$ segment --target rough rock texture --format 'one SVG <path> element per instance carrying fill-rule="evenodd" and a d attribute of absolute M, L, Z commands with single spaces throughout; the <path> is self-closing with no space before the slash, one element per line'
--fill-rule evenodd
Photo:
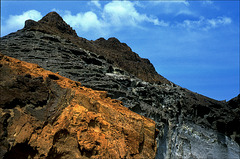
<path fill-rule="evenodd" d="M 156 159 L 161 159 L 165 158 L 176 159 L 182 158 L 197 159 L 239 159 L 240 155 L 239 145 L 230 138 L 225 136 L 217 131 L 199 126 L 199 125 L 188 122 L 184 122 L 175 127 L 169 128 L 172 126 L 166 126 L 164 129 L 164 136 L 160 139 L 158 151 Z"/>
<path fill-rule="evenodd" d="M 107 40 L 101 38 L 95 41 L 89 41 L 86 39 L 77 36 L 76 32 L 68 25 L 64 22 L 62 18 L 55 12 L 50 12 L 38 22 L 31 20 L 26 21 L 24 29 L 25 30 L 39 31 L 44 33 L 48 33 L 56 35 L 63 37 L 77 46 L 96 53 L 103 56 L 113 63 L 116 66 L 123 69 L 139 78 L 149 82 L 162 83 L 169 83 L 169 81 L 157 73 L 155 69 L 148 59 L 143 59 L 139 57 L 136 53 L 132 52 L 131 48 L 124 43 L 121 43 L 118 39 L 114 38 L 110 38 Z"/>
<path fill-rule="evenodd" d="M 239 97 L 228 102 L 217 101 L 182 88 L 168 81 L 160 80 L 159 82 L 151 83 L 154 81 L 146 82 L 148 75 L 154 77 L 155 73 L 148 70 L 149 75 L 140 73 L 147 78 L 137 78 L 138 71 L 125 68 L 122 63 L 118 63 L 116 54 L 118 53 L 123 61 L 135 61 L 134 66 L 140 70 L 142 62 L 137 63 L 138 59 L 145 61 L 133 52 L 126 44 L 121 43 L 115 38 L 111 38 L 107 40 L 101 38 L 95 41 L 88 41 L 70 34 L 63 34 L 55 27 L 54 29 L 56 33 L 48 32 L 38 29 L 34 29 L 25 26 L 25 28 L 15 33 L 9 34 L 1 39 L 0 50 L 6 55 L 14 57 L 22 60 L 39 64 L 42 67 L 74 80 L 79 81 L 85 86 L 98 90 L 108 91 L 108 96 L 122 101 L 124 106 L 139 114 L 151 118 L 156 121 L 158 128 L 160 132 L 158 136 L 158 151 L 157 158 L 178 158 L 183 155 L 186 158 L 202 158 L 203 153 L 207 153 L 205 157 L 217 156 L 221 154 L 223 156 L 239 156 L 240 132 L 239 128 L 240 122 L 240 116 Z M 148 67 L 153 67 L 146 59 L 145 64 L 149 63 Z M 55 13 L 50 13 L 47 16 L 55 15 Z M 92 48 L 98 48 L 94 53 Z M 34 23 L 41 24 L 42 20 Z M 52 24 L 45 24 L 53 26 Z"/>
<path fill-rule="evenodd" d="M 56 12 L 50 12 L 38 22 L 36 22 L 32 20 L 28 20 L 25 22 L 25 26 L 24 29 L 35 30 L 40 31 L 45 33 L 49 33 L 63 36 L 67 37 L 69 36 L 73 37 L 77 37 L 75 30 L 74 30 L 65 22 L 63 20 Z"/>
<path fill-rule="evenodd" d="M 166 79 L 162 76 L 157 73 L 154 67 L 150 62 L 148 59 L 141 58 L 134 52 L 131 49 L 127 44 L 123 43 L 121 43 L 118 39 L 114 38 L 110 38 L 107 40 L 103 39 L 105 38 L 100 38 L 95 41 L 93 41 L 95 46 L 97 47 L 97 51 L 94 51 L 97 53 L 105 57 L 111 61 L 112 61 L 114 65 L 125 70 L 135 76 L 145 81 L 152 83 L 161 83 L 170 84 L 171 82 Z M 90 50 L 93 51 L 95 50 Z"/>
<path fill-rule="evenodd" d="M 1 119 L 0 126 L 1 131 L 0 142 L 0 158 L 90 158 L 150 158 L 154 158 L 156 153 L 156 135 L 155 122 L 133 112 L 122 106 L 120 101 L 114 100 L 106 97 L 106 92 L 97 91 L 81 86 L 80 82 L 76 82 L 49 71 L 47 71 L 37 65 L 24 62 L 6 56 L 0 55 L 0 99 L 0 115 Z"/>

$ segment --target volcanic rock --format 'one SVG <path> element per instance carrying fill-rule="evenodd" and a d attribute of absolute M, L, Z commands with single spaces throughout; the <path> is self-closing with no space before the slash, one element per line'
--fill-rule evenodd
<path fill-rule="evenodd" d="M 36 22 L 32 20 L 27 20 L 25 23 L 24 29 L 35 30 L 36 30 L 49 33 L 58 34 L 63 36 L 66 35 L 70 35 L 76 37 L 77 37 L 75 30 L 74 30 L 64 21 L 63 20 L 61 16 L 55 12 L 50 12 L 45 16 L 38 22 Z"/>
<path fill-rule="evenodd" d="M 152 83 L 163 83 L 168 84 L 172 83 L 170 82 L 166 79 L 157 73 L 155 69 L 148 59 L 144 59 L 139 57 L 136 53 L 132 51 L 130 47 L 125 43 L 121 43 L 118 39 L 114 38 L 110 38 L 107 40 L 106 40 L 102 38 L 95 40 L 94 43 L 97 48 L 97 53 L 103 56 L 113 62 L 114 65 L 125 70 L 135 76 L 145 81 Z"/>
<path fill-rule="evenodd" d="M 110 61 L 112 61 L 114 65 L 126 71 L 143 80 L 153 83 L 170 83 L 169 81 L 157 73 L 152 65 L 149 60 L 140 58 L 136 53 L 132 51 L 130 47 L 126 43 L 121 43 L 118 39 L 114 38 L 110 38 L 107 40 L 101 38 L 95 41 L 89 41 L 86 39 L 78 37 L 75 31 L 67 24 L 63 20 L 56 12 L 51 12 L 44 16 L 38 23 L 31 21 L 26 21 L 24 28 L 28 30 L 33 30 L 60 36 L 68 40 L 72 43 L 79 47 L 89 51 L 97 53 L 103 56 Z"/>
<path fill-rule="evenodd" d="M 82 86 L 80 82 L 73 81 L 57 74 L 43 69 L 38 65 L 25 62 L 12 58 L 0 54 L 1 59 L 0 64 L 0 95 L 1 99 L 0 108 L 0 127 L 1 131 L 0 138 L 0 158 L 97 158 L 155 158 L 156 152 L 156 142 L 155 138 L 157 134 L 155 127 L 155 122 L 133 112 L 122 106 L 120 101 L 114 100 L 106 97 L 106 92 L 93 90 Z"/>

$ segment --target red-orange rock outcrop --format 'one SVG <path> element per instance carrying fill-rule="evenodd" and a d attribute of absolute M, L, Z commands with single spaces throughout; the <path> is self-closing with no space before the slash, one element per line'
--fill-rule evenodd
<path fill-rule="evenodd" d="M 84 87 L 78 82 L 73 81 L 58 74 L 45 70 L 37 65 L 25 62 L 0 54 L 0 147 L 0 158 L 90 158 L 155 158 L 156 150 L 156 143 L 155 139 L 156 133 L 155 122 L 149 119 L 132 112 L 127 108 L 122 106 L 120 101 L 111 99 L 106 97 L 106 92 L 101 91 L 97 91 Z"/>

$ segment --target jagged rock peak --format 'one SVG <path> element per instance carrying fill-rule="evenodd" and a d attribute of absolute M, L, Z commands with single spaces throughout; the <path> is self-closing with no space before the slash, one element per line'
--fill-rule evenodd
<path fill-rule="evenodd" d="M 99 45 L 104 46 L 104 48 L 108 48 L 120 51 L 129 52 L 127 53 L 132 52 L 132 49 L 125 43 L 120 42 L 117 38 L 113 37 L 108 38 L 108 40 L 105 39 L 101 37 L 101 38 L 98 39 L 94 42 Z"/>
<path fill-rule="evenodd" d="M 69 26 L 57 12 L 50 12 L 40 20 L 37 22 L 36 22 L 32 20 L 27 20 L 25 23 L 25 27 L 23 28 L 28 29 L 37 28 L 37 30 L 41 30 L 52 33 L 57 34 L 57 33 L 68 34 L 75 36 L 77 36 L 76 32 Z"/>
<path fill-rule="evenodd" d="M 47 15 L 42 18 L 39 22 L 43 22 L 42 23 L 44 22 L 50 24 L 61 23 L 65 23 L 61 16 L 56 12 L 53 11 L 53 12 L 48 13 Z"/>
<path fill-rule="evenodd" d="M 117 38 L 113 37 L 111 37 L 107 40 L 109 41 L 117 43 L 121 43 L 120 42 Z"/>

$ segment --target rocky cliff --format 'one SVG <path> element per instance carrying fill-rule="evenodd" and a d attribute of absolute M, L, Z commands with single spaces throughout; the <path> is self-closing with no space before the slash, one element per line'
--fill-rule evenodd
<path fill-rule="evenodd" d="M 106 97 L 106 92 L 97 91 L 81 86 L 81 82 L 76 82 L 49 71 L 45 70 L 38 65 L 24 62 L 0 54 L 0 95 L 1 99 L 0 104 L 0 128 L 1 132 L 0 137 L 0 158 L 90 158 L 154 158 L 156 153 L 156 131 L 154 121 L 148 119 L 133 112 L 122 106 L 120 101 L 114 100 Z"/>
<path fill-rule="evenodd" d="M 83 38 L 77 36 L 70 26 L 66 24 L 58 14 L 54 12 L 47 15 L 37 23 L 28 19 L 23 29 L 1 38 L 0 48 L 2 53 L 6 55 L 37 64 L 44 68 L 52 71 L 76 81 L 80 81 L 83 85 L 97 90 L 108 91 L 107 96 L 122 101 L 123 105 L 131 110 L 154 120 L 159 128 L 157 158 L 205 158 L 209 157 L 220 158 L 239 158 L 240 130 L 240 121 L 239 96 L 228 102 L 217 101 L 195 93 L 176 85 L 157 74 L 152 64 L 147 60 L 141 58 L 126 45 L 115 38 L 111 38 L 107 40 L 101 38 L 95 41 L 89 41 Z"/>

